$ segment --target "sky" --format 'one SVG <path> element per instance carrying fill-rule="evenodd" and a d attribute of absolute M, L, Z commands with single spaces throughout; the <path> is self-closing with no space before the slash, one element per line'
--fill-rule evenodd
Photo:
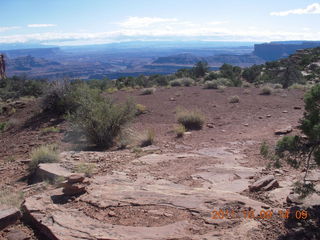
<path fill-rule="evenodd" d="M 77 45 L 132 41 L 168 41 L 175 40 L 188 41 L 192 40 L 211 41 L 271 41 L 294 40 L 320 40 L 320 1 L 310 0 L 206 0 L 0 0 L 1 15 L 0 20 L 0 44 L 7 43 L 37 43 L 53 45 Z"/>

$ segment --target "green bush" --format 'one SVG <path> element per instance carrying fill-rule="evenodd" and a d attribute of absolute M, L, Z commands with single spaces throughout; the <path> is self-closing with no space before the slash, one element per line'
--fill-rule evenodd
<path fill-rule="evenodd" d="M 266 86 L 262 88 L 260 94 L 263 95 L 271 95 L 272 93 L 272 88 L 271 88 L 267 86 Z"/>
<path fill-rule="evenodd" d="M 207 89 L 218 89 L 218 83 L 215 81 L 207 81 L 206 83 L 205 81 L 204 88 Z"/>
<path fill-rule="evenodd" d="M 188 130 L 199 130 L 203 127 L 204 121 L 204 116 L 200 113 L 197 111 L 191 111 L 180 109 L 178 109 L 177 114 L 177 119 L 178 123 L 182 125 Z"/>
<path fill-rule="evenodd" d="M 141 90 L 141 95 L 150 95 L 154 93 L 155 92 L 155 88 L 146 88 Z"/>
<path fill-rule="evenodd" d="M 59 153 L 56 145 L 44 145 L 37 148 L 32 151 L 30 157 L 31 157 L 31 161 L 29 164 L 29 170 L 30 172 L 34 172 L 37 168 L 40 163 L 51 163 L 58 162 L 59 160 Z"/>
<path fill-rule="evenodd" d="M 6 130 L 7 122 L 1 122 L 0 125 L 0 132 L 4 132 Z"/>
<path fill-rule="evenodd" d="M 75 128 L 81 131 L 89 142 L 99 147 L 107 148 L 112 146 L 126 124 L 132 120 L 136 112 L 136 106 L 128 101 L 124 105 L 116 104 L 109 98 L 104 98 L 98 92 L 86 89 L 77 99 L 78 105 L 77 110 L 69 115 L 69 119 Z"/>
<path fill-rule="evenodd" d="M 260 154 L 265 158 L 267 158 L 269 154 L 269 147 L 268 145 L 265 141 L 261 144 L 260 149 Z"/>

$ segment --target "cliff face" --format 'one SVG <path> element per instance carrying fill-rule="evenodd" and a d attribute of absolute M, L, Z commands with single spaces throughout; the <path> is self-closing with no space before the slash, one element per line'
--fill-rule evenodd
<path fill-rule="evenodd" d="M 272 43 L 256 44 L 255 45 L 253 54 L 267 61 L 272 61 L 277 60 L 281 58 L 287 57 L 291 54 L 295 53 L 298 50 L 302 49 L 319 47 L 320 46 L 320 42 L 299 42 L 301 43 L 295 42 L 291 43 L 271 42 Z"/>

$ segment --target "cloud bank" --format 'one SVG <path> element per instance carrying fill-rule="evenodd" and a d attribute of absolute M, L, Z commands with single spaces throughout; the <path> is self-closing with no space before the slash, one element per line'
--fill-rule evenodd
<path fill-rule="evenodd" d="M 160 23 L 168 23 L 177 22 L 177 19 L 173 18 L 167 18 L 149 17 L 129 17 L 128 19 L 124 21 L 119 23 L 120 26 L 126 28 L 141 28 L 148 27 L 155 24 Z"/>
<path fill-rule="evenodd" d="M 28 24 L 27 27 L 32 28 L 39 28 L 54 27 L 58 25 L 53 24 Z"/>
<path fill-rule="evenodd" d="M 294 14 L 296 15 L 311 14 L 320 14 L 320 3 L 314 3 L 310 5 L 309 5 L 305 8 L 289 10 L 285 11 L 275 12 L 271 12 L 270 15 L 273 16 L 286 16 Z"/>
<path fill-rule="evenodd" d="M 0 35 L 0 43 L 19 43 L 36 42 L 44 44 L 68 45 L 105 43 L 127 41 L 151 41 L 194 40 L 217 41 L 217 40 L 232 41 L 274 41 L 298 39 L 309 40 L 315 40 L 320 39 L 320 32 L 312 31 L 311 29 L 297 30 L 293 32 L 284 30 L 275 31 L 271 29 L 264 29 L 251 27 L 237 28 L 233 27 L 225 21 L 199 22 L 195 22 L 183 21 L 173 18 L 143 17 L 130 17 L 121 22 L 115 23 L 118 27 L 118 30 L 95 32 L 63 32 L 51 31 L 35 33 L 23 34 Z M 51 24 L 30 24 L 43 27 Z"/>

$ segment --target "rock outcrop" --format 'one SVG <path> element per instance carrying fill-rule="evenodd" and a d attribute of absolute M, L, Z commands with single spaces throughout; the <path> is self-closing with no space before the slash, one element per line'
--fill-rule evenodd
<path fill-rule="evenodd" d="M 273 175 L 268 175 L 266 176 L 261 178 L 249 186 L 249 190 L 252 191 L 267 191 L 279 186 L 278 182 L 274 177 Z"/>

